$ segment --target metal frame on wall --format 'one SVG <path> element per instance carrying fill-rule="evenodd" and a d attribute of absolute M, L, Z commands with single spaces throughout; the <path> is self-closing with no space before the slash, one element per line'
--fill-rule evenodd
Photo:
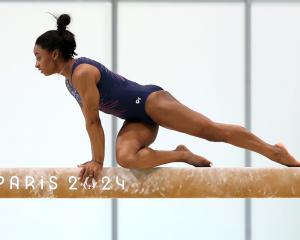
<path fill-rule="evenodd" d="M 112 47 L 111 51 L 112 57 L 112 71 L 117 72 L 118 70 L 118 3 L 122 2 L 149 3 L 198 3 L 245 3 L 245 51 L 244 49 L 245 57 L 245 98 L 245 109 L 244 113 L 245 119 L 245 127 L 249 130 L 251 130 L 251 113 L 252 109 L 251 102 L 251 72 L 252 70 L 251 65 L 252 59 L 251 55 L 252 51 L 251 36 L 252 24 L 251 9 L 253 3 L 300 3 L 300 0 L 86 0 L 88 1 L 80 0 L 30 0 L 0 0 L 0 2 L 67 2 L 107 2 L 111 3 L 112 27 Z M 251 203 L 251 199 L 245 199 L 245 240 L 252 240 L 252 220 L 251 211 L 252 207 Z M 112 199 L 112 233 L 111 231 L 112 240 L 118 240 L 118 199 Z M 118 128 L 117 123 L 117 118 L 112 116 L 112 140 L 111 145 L 113 146 L 111 155 L 112 161 L 112 165 L 116 167 L 115 150 L 115 140 Z M 245 151 L 245 167 L 251 167 L 251 155 L 250 151 Z"/>

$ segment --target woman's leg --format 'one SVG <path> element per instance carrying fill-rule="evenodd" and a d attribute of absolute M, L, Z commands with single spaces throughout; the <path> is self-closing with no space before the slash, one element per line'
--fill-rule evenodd
<path fill-rule="evenodd" d="M 197 166 L 210 166 L 210 162 L 206 159 L 200 156 L 196 155 L 192 153 L 183 145 L 179 145 L 175 150 L 171 151 L 166 151 L 154 150 L 148 147 L 152 143 L 153 143 L 157 135 L 158 131 L 158 125 L 152 126 L 148 124 L 135 122 L 129 122 L 125 121 L 117 137 L 116 144 L 116 155 L 117 161 L 122 167 L 131 168 L 150 168 L 158 166 L 164 164 L 174 162 L 185 162 L 192 165 Z"/>
<path fill-rule="evenodd" d="M 176 99 L 167 91 L 158 91 L 158 92 L 151 93 L 146 102 L 146 112 L 156 123 L 163 127 L 181 132 L 211 141 L 224 142 L 243 148 L 254 151 L 265 156 L 274 161 L 289 166 L 300 166 L 300 164 L 293 156 L 289 154 L 285 147 L 281 144 L 271 145 L 265 142 L 243 127 L 237 125 L 229 124 L 217 123 L 197 112 L 190 109 L 181 103 Z"/>

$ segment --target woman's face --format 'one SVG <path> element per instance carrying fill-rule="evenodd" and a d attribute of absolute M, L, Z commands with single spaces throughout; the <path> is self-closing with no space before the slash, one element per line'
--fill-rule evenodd
<path fill-rule="evenodd" d="M 46 49 L 44 49 L 40 46 L 39 45 L 35 45 L 33 51 L 36 58 L 36 62 L 35 67 L 37 68 L 46 76 L 53 75 L 51 74 L 57 73 L 57 65 L 56 61 L 58 56 L 58 52 L 55 50 L 51 52 L 50 52 Z"/>

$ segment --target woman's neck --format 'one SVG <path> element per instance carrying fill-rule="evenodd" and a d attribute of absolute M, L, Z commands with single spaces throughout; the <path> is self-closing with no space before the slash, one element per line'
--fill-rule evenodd
<path fill-rule="evenodd" d="M 75 61 L 76 60 L 72 58 L 66 62 L 62 62 L 59 67 L 59 72 L 57 73 L 63 76 L 68 79 L 72 78 L 71 77 L 72 70 L 72 66 Z"/>

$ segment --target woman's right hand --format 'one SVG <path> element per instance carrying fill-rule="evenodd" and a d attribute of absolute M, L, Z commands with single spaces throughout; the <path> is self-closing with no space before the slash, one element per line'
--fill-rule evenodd
<path fill-rule="evenodd" d="M 92 187 L 93 185 L 93 178 L 97 182 L 100 175 L 102 171 L 103 167 L 103 162 L 95 161 L 96 160 L 93 160 L 86 162 L 77 166 L 78 167 L 82 168 L 79 174 L 79 181 L 83 183 L 83 185 L 86 181 L 87 178 L 87 184 L 88 188 Z"/>

